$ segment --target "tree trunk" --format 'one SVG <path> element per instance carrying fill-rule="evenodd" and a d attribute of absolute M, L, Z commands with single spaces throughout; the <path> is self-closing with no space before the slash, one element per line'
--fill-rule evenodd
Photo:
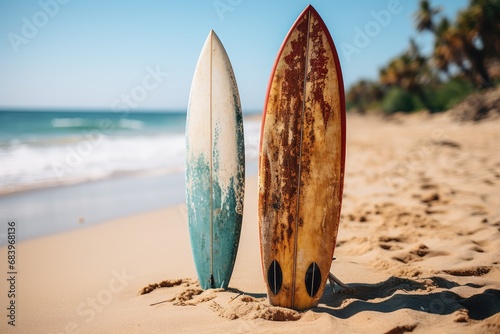
<path fill-rule="evenodd" d="M 464 65 L 463 61 L 457 61 L 456 64 L 465 76 L 471 83 L 475 88 L 481 88 L 481 86 L 473 72 Z"/>
<path fill-rule="evenodd" d="M 420 86 L 416 86 L 412 89 L 419 98 L 423 104 L 426 109 L 431 113 L 434 113 L 438 111 L 433 107 L 422 88 Z"/>
<path fill-rule="evenodd" d="M 481 88 L 488 88 L 493 87 L 492 82 L 485 65 L 485 60 L 484 53 L 480 50 L 479 50 L 473 45 L 469 44 L 464 40 L 465 50 L 466 54 L 470 61 L 472 66 L 477 73 L 480 77 L 480 83 Z"/>

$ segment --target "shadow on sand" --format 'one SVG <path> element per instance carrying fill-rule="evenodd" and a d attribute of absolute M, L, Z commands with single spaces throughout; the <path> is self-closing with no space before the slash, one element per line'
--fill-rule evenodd
<path fill-rule="evenodd" d="M 467 309 L 469 318 L 476 320 L 482 320 L 500 312 L 500 290 L 490 289 L 485 290 L 468 298 L 464 298 L 449 290 L 462 285 L 440 277 L 431 277 L 424 282 L 403 278 L 391 277 L 387 280 L 376 284 L 348 284 L 354 289 L 333 294 L 327 285 L 319 307 L 313 309 L 317 312 L 324 312 L 336 317 L 345 319 L 364 311 L 371 311 L 387 313 L 403 309 L 410 309 L 427 313 L 443 315 L 452 313 L 460 309 Z M 438 292 L 428 291 L 430 282 L 432 287 L 447 290 Z M 468 283 L 467 286 L 477 289 L 483 287 L 476 284 Z M 342 306 L 346 300 L 354 300 L 349 303 Z"/>

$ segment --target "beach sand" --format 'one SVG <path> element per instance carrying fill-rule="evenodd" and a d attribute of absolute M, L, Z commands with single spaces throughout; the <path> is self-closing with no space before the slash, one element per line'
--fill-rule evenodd
<path fill-rule="evenodd" d="M 17 243 L 16 284 L 16 327 L 8 326 L 5 278 L 0 286 L 2 296 L 0 333 L 326 333 L 500 333 L 500 120 L 460 124 L 451 121 L 447 115 L 414 114 L 410 116 L 396 116 L 388 120 L 377 116 L 348 115 L 347 124 L 348 137 L 344 204 L 332 272 L 352 289 L 326 288 L 319 306 L 304 313 L 268 306 L 260 261 L 257 212 L 257 176 L 247 178 L 243 227 L 238 255 L 229 291 L 210 290 L 202 292 L 196 282 L 196 274 L 190 248 L 185 205 L 179 205 L 50 236 Z M 0 248 L 0 262 L 6 272 L 6 247 Z"/>

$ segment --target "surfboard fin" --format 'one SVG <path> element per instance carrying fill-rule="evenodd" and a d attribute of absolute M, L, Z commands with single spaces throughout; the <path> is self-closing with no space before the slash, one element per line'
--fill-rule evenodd
<path fill-rule="evenodd" d="M 215 283 L 213 274 L 211 274 L 210 279 L 210 286 L 211 288 L 215 288 Z"/>

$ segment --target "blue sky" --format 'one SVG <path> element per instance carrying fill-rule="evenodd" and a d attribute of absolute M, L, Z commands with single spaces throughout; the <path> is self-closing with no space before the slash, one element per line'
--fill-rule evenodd
<path fill-rule="evenodd" d="M 426 50 L 430 50 L 432 39 L 429 33 L 417 34 L 414 27 L 413 14 L 418 6 L 418 0 L 293 0 L 204 0 L 178 1 L 162 0 L 0 0 L 0 108 L 112 109 L 125 95 L 137 97 L 131 102 L 135 110 L 186 110 L 191 81 L 198 56 L 210 29 L 214 30 L 222 41 L 231 60 L 240 91 L 242 106 L 245 111 L 261 111 L 271 69 L 283 39 L 296 18 L 309 3 L 315 7 L 328 27 L 338 50 L 346 88 L 361 78 L 376 78 L 380 67 L 405 49 L 411 35 Z M 467 5 L 468 0 L 432 0 L 433 6 L 442 6 L 445 15 L 454 18 L 457 11 Z"/>

